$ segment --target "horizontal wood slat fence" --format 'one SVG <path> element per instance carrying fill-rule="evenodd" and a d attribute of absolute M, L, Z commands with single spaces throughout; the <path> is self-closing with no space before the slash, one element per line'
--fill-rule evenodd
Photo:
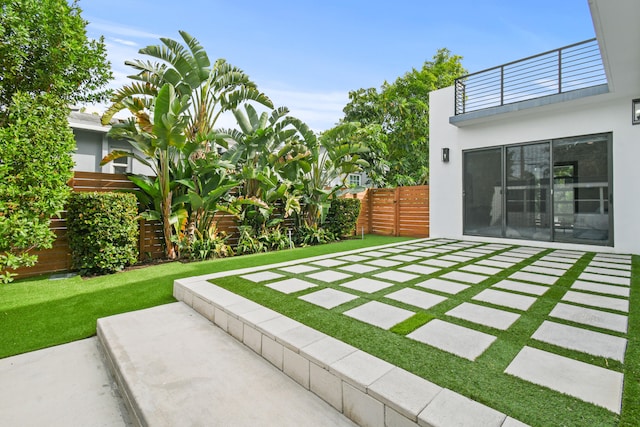
<path fill-rule="evenodd" d="M 429 186 L 416 186 L 414 187 L 399 187 L 395 189 L 369 189 L 354 196 L 361 200 L 362 206 L 357 225 L 357 233 L 399 236 L 416 237 L 429 237 Z M 34 252 L 38 257 L 38 263 L 33 267 L 17 269 L 18 277 L 28 277 L 45 274 L 72 270 L 72 260 L 67 238 L 66 212 L 62 212 L 61 218 L 53 217 L 50 228 L 57 235 L 52 248 Z M 122 174 L 111 174 L 77 171 L 69 184 L 75 192 L 112 191 L 128 190 L 139 191 L 135 185 Z M 160 258 L 164 255 L 161 223 L 140 220 L 139 259 L 144 260 Z M 230 236 L 229 243 L 233 245 L 237 244 L 237 225 L 233 216 L 221 213 L 217 218 L 218 230 L 226 233 Z"/>
<path fill-rule="evenodd" d="M 354 195 L 362 201 L 362 206 L 357 225 L 357 233 L 384 235 L 410 237 L 429 237 L 429 186 L 421 186 L 399 187 L 393 189 L 381 188 L 373 188 Z"/>

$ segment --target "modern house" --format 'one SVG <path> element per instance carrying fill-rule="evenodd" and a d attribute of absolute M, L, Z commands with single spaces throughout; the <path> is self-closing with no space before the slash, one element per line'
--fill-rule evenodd
<path fill-rule="evenodd" d="M 99 115 L 85 113 L 78 111 L 72 111 L 68 119 L 76 140 L 76 150 L 73 156 L 75 164 L 74 170 L 86 172 L 119 173 L 136 173 L 152 175 L 151 169 L 129 157 L 118 159 L 100 167 L 100 162 L 106 155 L 115 150 L 131 151 L 133 147 L 126 141 L 121 141 L 110 138 L 107 134 L 111 127 L 102 125 Z"/>
<path fill-rule="evenodd" d="M 430 236 L 550 247 L 640 254 L 640 199 L 638 189 L 640 181 L 640 4 L 637 0 L 588 0 L 597 38 L 458 78 L 454 86 L 431 92 L 430 98 Z"/>

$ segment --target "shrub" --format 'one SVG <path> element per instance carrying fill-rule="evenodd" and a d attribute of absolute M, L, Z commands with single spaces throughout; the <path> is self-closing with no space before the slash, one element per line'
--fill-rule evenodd
<path fill-rule="evenodd" d="M 332 233 L 323 228 L 319 227 L 316 225 L 307 225 L 303 223 L 297 231 L 296 236 L 296 241 L 298 245 L 302 246 L 306 246 L 322 244 L 329 243 L 335 239 Z"/>
<path fill-rule="evenodd" d="M 337 238 L 352 236 L 356 230 L 357 221 L 361 208 L 361 202 L 359 199 L 351 198 L 339 198 L 331 201 L 331 205 L 328 212 L 325 223 L 325 228 Z"/>
<path fill-rule="evenodd" d="M 138 257 L 138 231 L 136 198 L 133 194 L 123 193 L 73 193 L 69 199 L 67 215 L 68 239 L 72 254 L 74 268 L 79 269 L 82 274 L 99 274 L 112 273 L 136 262 Z"/>

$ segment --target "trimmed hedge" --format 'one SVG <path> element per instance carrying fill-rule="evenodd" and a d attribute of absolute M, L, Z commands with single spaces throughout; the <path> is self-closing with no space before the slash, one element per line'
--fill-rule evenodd
<path fill-rule="evenodd" d="M 138 243 L 139 229 L 137 220 L 138 214 L 136 197 L 132 194 L 126 193 L 99 193 L 72 193 L 68 203 L 67 218 L 68 239 L 72 254 L 73 268 L 80 270 L 81 274 L 103 274 L 118 271 L 138 261 Z"/>
<path fill-rule="evenodd" d="M 339 238 L 352 236 L 356 230 L 357 221 L 361 208 L 361 202 L 359 199 L 351 198 L 339 198 L 331 201 L 331 204 L 325 222 L 325 228 Z"/>

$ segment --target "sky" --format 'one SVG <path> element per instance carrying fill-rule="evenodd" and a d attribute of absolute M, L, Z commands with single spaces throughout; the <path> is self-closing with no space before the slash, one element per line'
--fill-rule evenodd
<path fill-rule="evenodd" d="M 126 59 L 147 59 L 137 51 L 143 47 L 160 44 L 160 37 L 182 40 L 178 31 L 183 30 L 196 38 L 206 50 L 212 62 L 218 57 L 243 70 L 276 105 L 288 107 L 292 114 L 305 122 L 317 132 L 332 128 L 343 116 L 342 110 L 349 101 L 348 92 L 362 88 L 379 87 L 386 81 L 392 82 L 414 68 L 418 69 L 441 48 L 448 48 L 452 54 L 463 56 L 462 63 L 468 72 L 475 72 L 595 37 L 587 0 L 458 0 L 454 2 L 426 0 L 282 0 L 278 1 L 250 0 L 79 0 L 83 18 L 88 21 L 87 34 L 93 38 L 104 36 L 114 76 L 111 86 L 117 88 L 128 82 L 133 69 L 124 65 Z"/>

